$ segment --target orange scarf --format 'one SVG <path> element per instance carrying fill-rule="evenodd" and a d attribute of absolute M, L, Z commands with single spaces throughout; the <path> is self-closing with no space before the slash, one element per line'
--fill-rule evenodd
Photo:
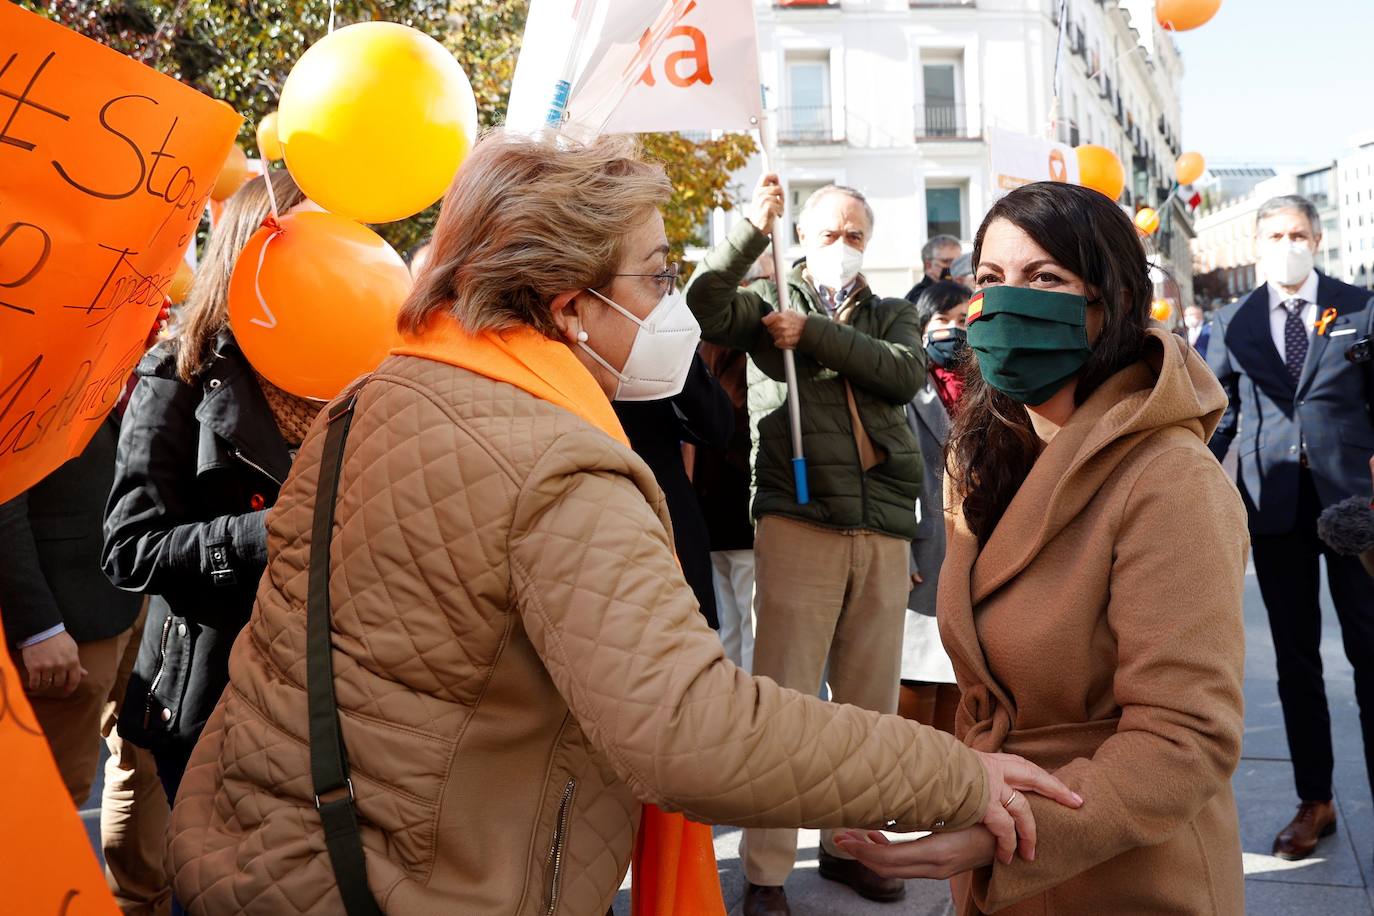
<path fill-rule="evenodd" d="M 567 346 L 526 328 L 470 335 L 451 319 L 441 318 L 432 323 L 421 336 L 409 338 L 392 353 L 425 358 L 456 366 L 518 388 L 572 413 L 628 447 L 628 439 L 604 391 Z M 633 856 L 632 916 L 725 916 L 710 827 L 644 804 Z"/>

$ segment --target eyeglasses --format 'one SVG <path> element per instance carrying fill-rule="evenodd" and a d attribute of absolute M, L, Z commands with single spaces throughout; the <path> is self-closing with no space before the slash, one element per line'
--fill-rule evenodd
<path fill-rule="evenodd" d="M 655 280 L 661 296 L 668 296 L 676 289 L 681 271 L 680 263 L 672 262 L 667 265 L 664 271 L 652 274 L 614 274 L 615 277 L 628 277 L 647 278 Z"/>

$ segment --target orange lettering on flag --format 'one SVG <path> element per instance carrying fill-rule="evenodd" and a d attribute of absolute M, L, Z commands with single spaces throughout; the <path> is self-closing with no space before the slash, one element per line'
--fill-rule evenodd
<path fill-rule="evenodd" d="M 696 8 L 697 3 L 692 0 L 677 19 L 664 41 L 682 37 L 691 40 L 691 50 L 678 50 L 668 54 L 664 60 L 664 73 L 669 83 L 680 88 L 686 88 L 696 83 L 712 84 L 714 79 L 710 71 L 709 55 L 706 35 L 698 28 L 681 25 L 682 20 Z M 657 86 L 653 70 L 653 61 L 646 64 L 636 85 Z M 642 51 L 651 43 L 651 31 L 646 30 L 639 42 Z M 679 66 L 689 61 L 695 63 L 695 68 L 684 75 Z"/>
<path fill-rule="evenodd" d="M 115 402 L 139 357 L 181 255 L 194 237 L 210 189 L 242 119 L 227 106 L 61 26 L 10 4 L 0 5 L 0 365 L 0 500 L 9 500 L 81 450 Z"/>

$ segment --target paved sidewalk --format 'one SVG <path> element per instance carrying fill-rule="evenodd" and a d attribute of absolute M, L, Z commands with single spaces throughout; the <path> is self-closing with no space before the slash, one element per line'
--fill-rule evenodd
<path fill-rule="evenodd" d="M 1374 916 L 1374 807 L 1365 774 L 1351 668 L 1344 655 L 1330 597 L 1323 589 L 1324 635 L 1323 651 L 1336 750 L 1336 790 L 1341 824 L 1337 835 L 1323 842 L 1314 856 L 1302 862 L 1285 862 L 1268 855 L 1274 835 L 1291 817 L 1296 805 L 1281 710 L 1277 694 L 1274 652 L 1254 573 L 1247 578 L 1246 609 L 1247 647 L 1246 713 L 1247 725 L 1243 759 L 1234 780 L 1240 811 L 1249 916 Z M 866 902 L 844 888 L 820 878 L 817 869 L 818 833 L 804 830 L 801 837 L 798 866 L 786 887 L 794 916 L 939 916 L 953 912 L 943 883 L 910 881 L 906 900 L 896 905 Z M 743 876 L 738 856 L 739 830 L 717 828 L 716 847 L 726 902 L 737 915 L 743 892 Z M 621 892 L 614 911 L 620 916 L 629 914 L 628 891 Z"/>

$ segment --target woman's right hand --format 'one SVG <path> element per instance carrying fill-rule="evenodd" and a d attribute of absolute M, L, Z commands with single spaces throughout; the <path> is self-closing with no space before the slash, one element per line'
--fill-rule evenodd
<path fill-rule="evenodd" d="M 770 234 L 774 219 L 782 216 L 784 207 L 783 192 L 779 177 L 775 174 L 769 173 L 762 175 L 755 189 L 749 213 L 749 219 L 760 232 L 766 235 Z"/>
<path fill-rule="evenodd" d="M 1018 848 L 1023 858 L 1033 860 L 1035 856 L 1036 830 L 1031 806 L 1023 793 L 1033 792 L 1071 808 L 1079 808 L 1084 801 L 1063 783 L 1038 766 L 1016 755 L 976 752 L 983 766 L 989 784 L 989 802 L 981 820 L 982 825 L 997 839 L 997 859 L 1005 865 L 1013 862 Z"/>

